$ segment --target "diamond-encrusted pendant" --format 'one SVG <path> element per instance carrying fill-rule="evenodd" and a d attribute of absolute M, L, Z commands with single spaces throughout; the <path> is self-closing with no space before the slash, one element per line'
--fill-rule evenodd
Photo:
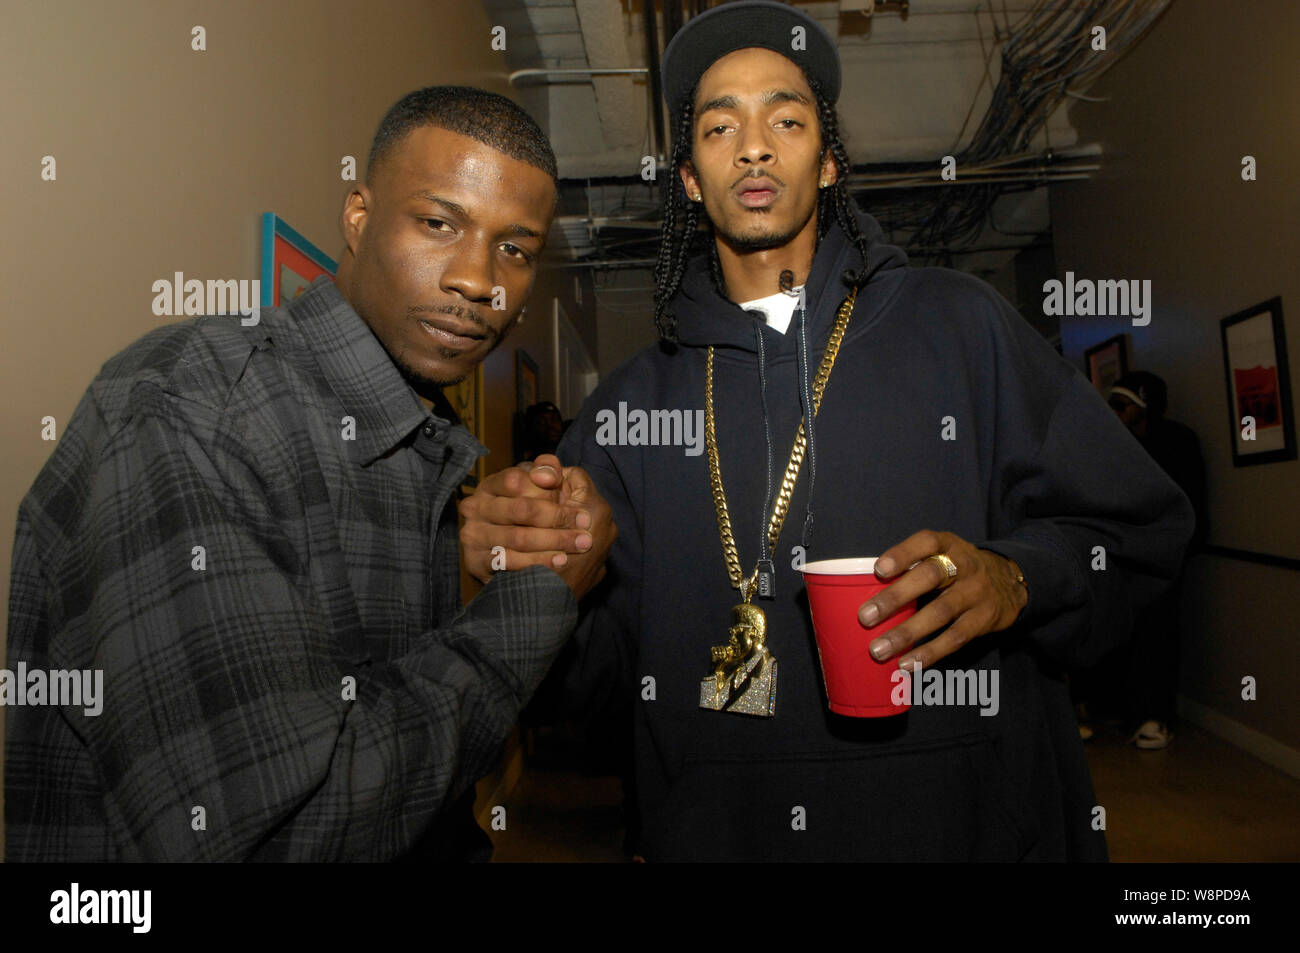
<path fill-rule="evenodd" d="M 700 708 L 766 717 L 774 716 L 778 668 L 776 660 L 766 646 L 766 620 L 763 610 L 749 603 L 743 603 L 732 608 L 733 620 L 727 645 L 711 647 L 711 658 L 714 665 L 714 673 L 702 680 L 700 687 Z"/>

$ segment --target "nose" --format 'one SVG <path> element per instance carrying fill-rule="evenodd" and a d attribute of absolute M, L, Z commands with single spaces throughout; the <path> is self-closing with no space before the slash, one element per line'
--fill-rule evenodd
<path fill-rule="evenodd" d="M 439 285 L 444 291 L 457 293 L 468 301 L 487 302 L 492 299 L 493 277 L 491 245 L 485 239 L 466 233 L 453 246 L 454 250 L 447 262 Z"/>
<path fill-rule="evenodd" d="M 737 167 L 744 168 L 754 165 L 765 165 L 773 163 L 775 159 L 772 142 L 767 134 L 767 130 L 762 123 L 747 122 L 741 128 L 737 143 L 736 160 Z"/>

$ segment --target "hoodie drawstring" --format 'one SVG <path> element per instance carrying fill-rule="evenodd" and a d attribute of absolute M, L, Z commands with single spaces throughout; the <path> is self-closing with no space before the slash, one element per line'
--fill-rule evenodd
<path fill-rule="evenodd" d="M 753 326 L 759 356 L 760 402 L 763 419 L 766 451 L 766 465 L 765 469 L 766 485 L 764 500 L 761 512 L 764 516 L 768 513 L 772 498 L 772 470 L 773 462 L 771 433 L 766 396 L 765 352 L 760 325 L 756 321 Z M 759 527 L 761 539 L 760 546 L 761 560 L 765 563 L 771 558 L 767 520 L 762 518 Z"/>
<path fill-rule="evenodd" d="M 798 357 L 800 381 L 800 396 L 807 438 L 809 473 L 805 520 L 801 544 L 806 558 L 809 548 L 809 542 L 813 522 L 812 501 L 816 461 L 814 428 L 815 424 L 815 413 L 809 371 L 809 361 L 807 331 L 807 311 L 806 306 L 799 308 L 799 336 L 796 342 Z"/>

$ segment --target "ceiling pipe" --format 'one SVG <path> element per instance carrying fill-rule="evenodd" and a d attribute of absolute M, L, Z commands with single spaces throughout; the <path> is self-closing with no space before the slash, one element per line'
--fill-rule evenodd
<path fill-rule="evenodd" d="M 647 72 L 646 67 L 627 67 L 625 68 L 557 68 L 553 69 L 539 68 L 520 69 L 513 72 L 508 77 L 511 84 L 516 84 L 518 79 L 542 76 L 578 76 L 587 77 L 597 75 L 641 75 Z"/>
<path fill-rule="evenodd" d="M 1012 173 L 991 172 L 985 173 L 969 173 L 954 180 L 940 180 L 935 178 L 913 179 L 898 178 L 885 181 L 871 181 L 859 182 L 850 177 L 846 183 L 846 188 L 853 192 L 880 191 L 924 187 L 941 187 L 959 185 L 971 185 L 995 183 L 1018 184 L 1040 184 L 1051 182 L 1087 180 L 1091 177 L 1085 173 L 1089 170 L 1096 171 L 1101 166 L 1086 166 L 1075 168 L 1062 168 L 1035 173 L 1031 171 L 1019 171 Z"/>

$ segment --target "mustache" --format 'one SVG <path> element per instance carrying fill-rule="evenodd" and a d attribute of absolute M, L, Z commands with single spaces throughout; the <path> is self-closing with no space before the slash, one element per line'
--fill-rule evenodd
<path fill-rule="evenodd" d="M 769 179 L 778 186 L 783 188 L 787 186 L 782 180 L 775 175 L 769 172 L 761 170 L 754 170 L 743 175 L 734 182 L 732 188 L 734 190 L 740 186 L 746 179 L 755 178 L 765 178 Z"/>
<path fill-rule="evenodd" d="M 497 337 L 499 332 L 474 310 L 448 304 L 449 305 L 420 305 L 409 308 L 408 313 L 413 316 L 424 314 L 448 314 L 471 324 L 480 332 L 491 338 Z"/>

